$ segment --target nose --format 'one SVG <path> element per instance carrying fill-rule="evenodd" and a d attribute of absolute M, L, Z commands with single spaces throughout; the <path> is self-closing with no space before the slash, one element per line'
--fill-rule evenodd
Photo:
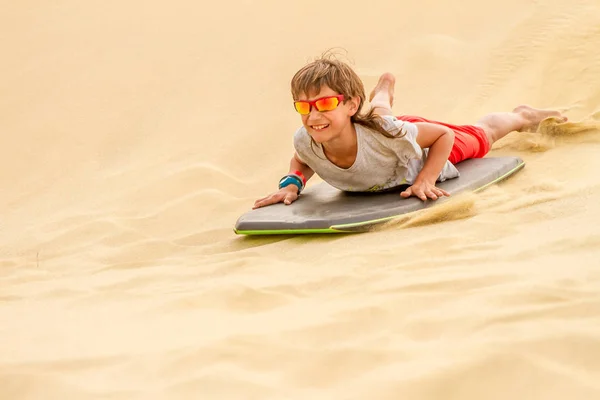
<path fill-rule="evenodd" d="M 317 110 L 315 106 L 313 105 L 311 108 L 310 112 L 307 117 L 308 122 L 309 121 L 318 120 L 320 117 L 321 113 Z"/>

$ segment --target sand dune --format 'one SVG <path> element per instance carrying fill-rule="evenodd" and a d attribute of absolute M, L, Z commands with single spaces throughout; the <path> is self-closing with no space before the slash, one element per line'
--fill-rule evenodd
<path fill-rule="evenodd" d="M 591 399 L 600 397 L 600 157 L 600 12 L 594 0 L 469 1 L 461 3 L 381 1 L 375 3 L 242 1 L 235 4 L 177 1 L 166 3 L 77 1 L 6 3 L 1 14 L 0 155 L 0 399 L 508 399 Z M 397 76 L 395 112 L 468 124 L 487 112 L 509 110 L 522 103 L 565 110 L 570 122 L 545 121 L 537 132 L 515 132 L 496 144 L 491 155 L 519 155 L 527 167 L 516 176 L 479 194 L 468 193 L 363 235 L 242 238 L 231 232 L 236 219 L 257 199 L 273 190 L 293 151 L 291 136 L 300 122 L 290 103 L 289 79 L 307 61 L 331 47 L 342 47 L 370 91 L 380 74 L 389 70 Z"/>

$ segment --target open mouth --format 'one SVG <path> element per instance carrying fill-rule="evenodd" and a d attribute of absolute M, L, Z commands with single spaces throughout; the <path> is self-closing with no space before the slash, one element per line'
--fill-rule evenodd
<path fill-rule="evenodd" d="M 321 125 L 312 125 L 311 128 L 316 131 L 320 131 L 329 127 L 329 124 L 323 124 Z"/>

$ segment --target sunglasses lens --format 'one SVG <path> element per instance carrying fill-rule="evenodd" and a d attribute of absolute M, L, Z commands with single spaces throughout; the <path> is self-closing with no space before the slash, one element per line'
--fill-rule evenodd
<path fill-rule="evenodd" d="M 318 100 L 315 104 L 318 111 L 329 111 L 333 110 L 338 107 L 339 102 L 338 98 L 334 97 L 329 97 Z"/>
<path fill-rule="evenodd" d="M 298 101 L 294 103 L 296 111 L 299 113 L 303 115 L 309 114 L 310 112 L 310 105 L 308 102 Z"/>

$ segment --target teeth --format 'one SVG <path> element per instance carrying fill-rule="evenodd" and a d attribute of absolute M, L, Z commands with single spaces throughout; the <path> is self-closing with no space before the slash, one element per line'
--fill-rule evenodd
<path fill-rule="evenodd" d="M 313 125 L 312 128 L 316 130 L 320 130 L 323 129 L 329 125 L 325 124 L 323 125 Z"/>

